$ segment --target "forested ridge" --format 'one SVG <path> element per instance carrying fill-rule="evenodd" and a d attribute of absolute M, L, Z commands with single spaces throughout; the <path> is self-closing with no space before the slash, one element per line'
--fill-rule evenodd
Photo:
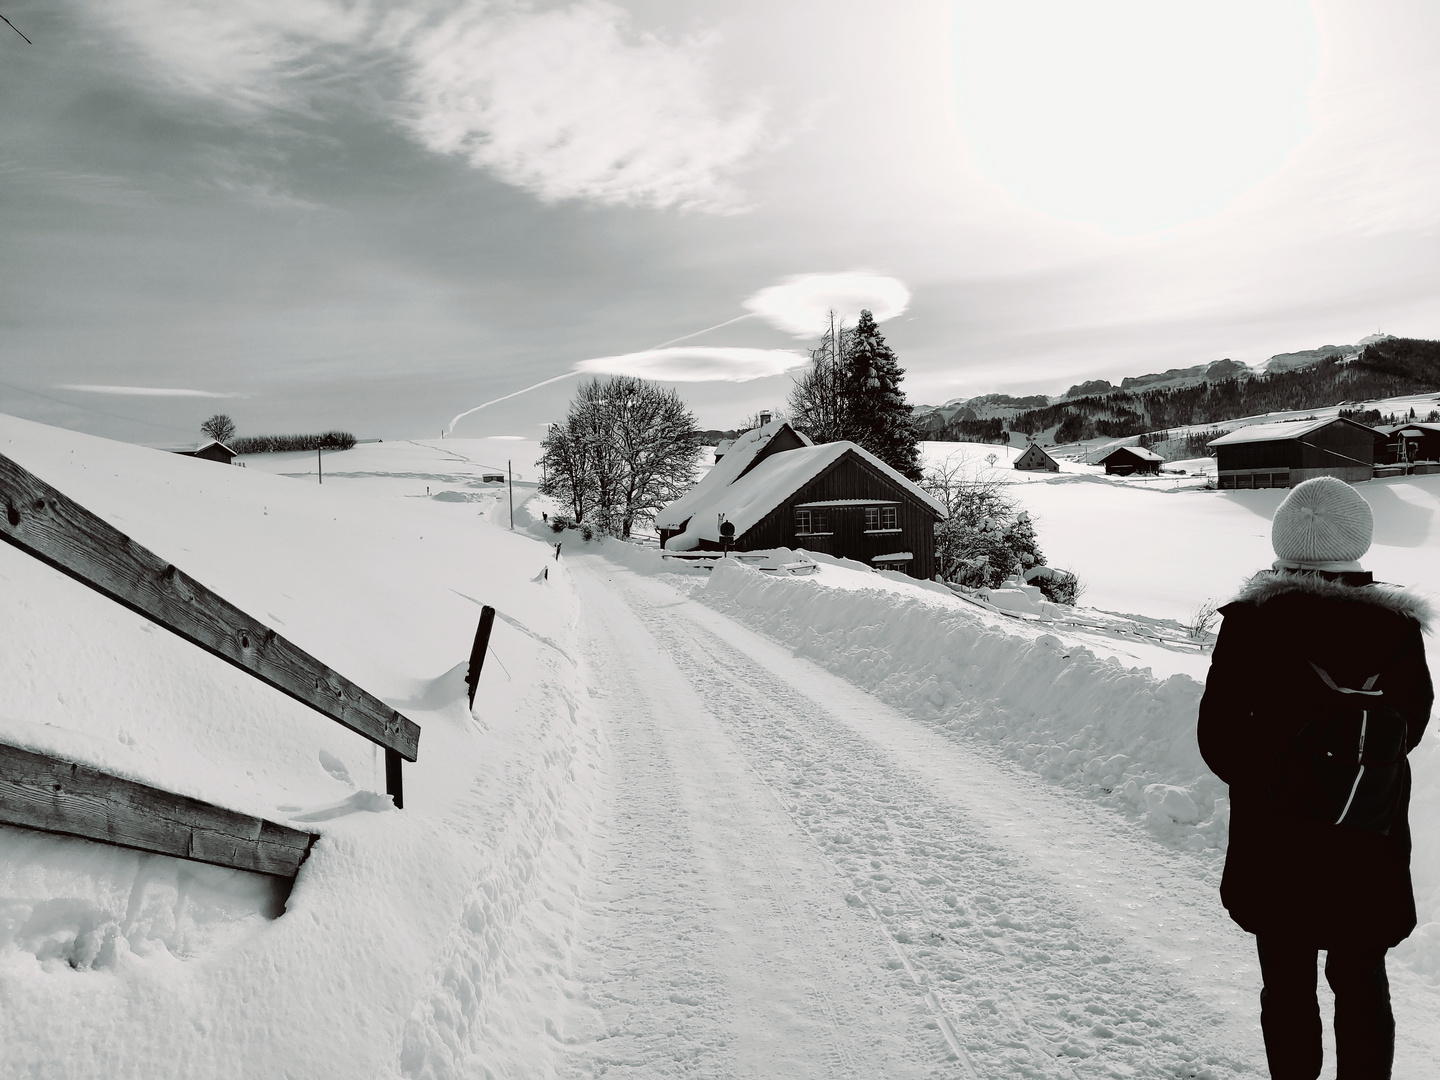
<path fill-rule="evenodd" d="M 1309 367 L 1239 378 L 1232 377 L 1189 387 L 1133 391 L 1121 390 L 1071 399 L 1019 412 L 1005 422 L 999 418 L 979 419 L 959 414 L 929 437 L 951 441 L 1007 441 L 1005 431 L 1031 434 L 1054 429 L 1057 444 L 1097 437 L 1122 438 L 1157 430 L 1192 425 L 1207 425 L 1262 413 L 1328 407 L 1344 401 L 1361 401 L 1440 390 L 1440 341 L 1394 338 L 1370 344 L 1352 362 L 1328 357 Z"/>

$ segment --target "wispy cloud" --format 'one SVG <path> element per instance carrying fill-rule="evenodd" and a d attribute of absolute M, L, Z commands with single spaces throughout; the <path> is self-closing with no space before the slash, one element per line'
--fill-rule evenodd
<path fill-rule="evenodd" d="M 596 374 L 629 375 L 666 382 L 696 382 L 719 381 L 744 382 L 780 374 L 809 362 L 808 355 L 794 350 L 696 346 L 655 349 L 582 361 L 575 365 L 575 371 Z"/>
<path fill-rule="evenodd" d="M 147 52 L 146 72 L 175 91 L 208 98 L 257 117 L 276 110 L 322 113 L 324 96 L 364 74 L 393 73 L 368 81 L 361 96 L 430 152 L 463 157 L 471 164 L 546 201 L 578 199 L 602 204 L 728 212 L 744 206 L 734 177 L 768 140 L 766 108 L 753 90 L 742 99 L 727 99 L 713 70 L 714 42 L 700 35 L 671 39 L 634 28 L 627 11 L 605 0 L 584 0 L 543 10 L 510 0 L 440 0 L 386 13 L 369 4 L 322 0 L 115 0 L 102 15 Z"/>
<path fill-rule="evenodd" d="M 212 97 L 242 110 L 306 109 L 307 75 L 313 75 L 326 60 L 326 51 L 342 45 L 362 45 L 370 23 L 367 5 L 321 0 L 114 0 L 98 9 L 98 13 L 148 53 L 147 74 L 181 91 Z"/>
<path fill-rule="evenodd" d="M 881 322 L 902 314 L 908 307 L 911 295 L 907 286 L 896 278 L 874 274 L 866 271 L 796 275 L 760 290 L 744 301 L 744 306 L 777 328 L 802 338 L 814 337 L 825 332 L 829 324 L 829 314 L 832 310 L 847 323 L 853 323 L 862 310 L 870 310 L 876 321 Z"/>
<path fill-rule="evenodd" d="M 409 125 L 424 145 L 437 152 L 464 154 L 472 163 L 547 200 L 578 198 L 609 204 L 671 206 L 720 211 L 738 208 L 741 199 L 730 178 L 758 147 L 765 129 L 765 109 L 754 100 L 725 110 L 710 75 L 706 41 L 664 41 L 651 34 L 626 35 L 626 12 L 601 0 L 584 0 L 567 8 L 540 12 L 513 10 L 497 15 L 491 5 L 470 3 L 410 43 L 407 50 L 414 64 L 411 86 L 420 113 Z"/>
<path fill-rule="evenodd" d="M 141 387 L 117 385 L 77 384 L 57 384 L 54 389 L 109 395 L 129 396 L 216 398 L 231 398 L 244 397 L 249 395 L 233 392 L 214 392 L 184 388 Z"/>

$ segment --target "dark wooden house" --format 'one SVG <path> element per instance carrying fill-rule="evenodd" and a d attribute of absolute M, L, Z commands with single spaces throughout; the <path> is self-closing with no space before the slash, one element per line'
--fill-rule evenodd
<path fill-rule="evenodd" d="M 656 515 L 663 548 L 674 551 L 718 551 L 727 546 L 720 527 L 726 521 L 735 529 L 728 546 L 738 552 L 782 547 L 799 548 L 857 560 L 877 568 L 903 571 L 917 578 L 931 578 L 935 572 L 935 524 L 945 516 L 944 505 L 857 444 L 841 442 L 815 446 L 784 423 L 762 427 L 739 437 L 717 465 L 687 494 Z"/>
<path fill-rule="evenodd" d="M 1013 467 L 1018 470 L 1035 471 L 1043 470 L 1047 471 L 1058 472 L 1059 468 L 1058 462 L 1036 443 L 1031 443 L 1015 461 Z"/>
<path fill-rule="evenodd" d="M 1413 422 L 1375 430 L 1375 464 L 1431 463 L 1440 462 L 1440 424 Z"/>
<path fill-rule="evenodd" d="M 1315 476 L 1330 475 L 1352 483 L 1373 478 L 1376 431 L 1343 417 L 1256 425 L 1240 428 L 1207 444 L 1216 452 L 1218 485 L 1222 490 L 1291 487 Z"/>
<path fill-rule="evenodd" d="M 216 440 L 211 440 L 192 449 L 174 451 L 180 455 L 200 458 L 225 464 L 231 464 L 238 453 L 221 442 Z"/>
<path fill-rule="evenodd" d="M 1124 446 L 1113 450 L 1099 461 L 1105 466 L 1107 475 L 1158 474 L 1163 458 L 1148 449 L 1137 446 Z"/>

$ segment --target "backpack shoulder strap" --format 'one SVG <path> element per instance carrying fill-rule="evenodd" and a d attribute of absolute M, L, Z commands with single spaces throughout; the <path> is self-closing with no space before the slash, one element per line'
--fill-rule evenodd
<path fill-rule="evenodd" d="M 1380 673 L 1373 675 L 1366 680 L 1360 689 L 1356 689 L 1338 686 L 1327 672 L 1313 661 L 1309 661 L 1310 665 L 1330 690 L 1345 694 L 1355 694 L 1369 696 L 1383 696 L 1383 691 L 1372 689 L 1380 677 Z"/>

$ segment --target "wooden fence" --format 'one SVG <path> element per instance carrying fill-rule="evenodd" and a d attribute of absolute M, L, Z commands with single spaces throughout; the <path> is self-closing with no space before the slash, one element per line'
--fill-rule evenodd
<path fill-rule="evenodd" d="M 403 807 L 401 762 L 417 760 L 420 729 L 415 723 L 5 456 L 0 454 L 0 539 L 5 541 L 379 745 L 385 748 L 387 789 L 397 807 Z M 311 835 L 132 783 L 49 758 L 44 766 L 15 755 L 25 752 L 6 748 L 0 759 L 0 822 L 65 833 L 247 869 L 255 864 L 288 865 L 271 850 Z M 58 770 L 70 770 L 71 780 L 53 788 Z M 223 853 L 243 849 L 246 853 L 206 858 L 192 852 Z M 53 796 L 43 800 L 33 794 L 51 782 Z M 216 838 L 247 836 L 256 835 L 238 846 Z M 134 841 L 162 834 L 170 839 Z M 85 802 L 93 813 L 74 809 Z M 152 818 L 142 829 L 136 818 Z M 176 840 L 189 828 L 189 841 Z"/>

